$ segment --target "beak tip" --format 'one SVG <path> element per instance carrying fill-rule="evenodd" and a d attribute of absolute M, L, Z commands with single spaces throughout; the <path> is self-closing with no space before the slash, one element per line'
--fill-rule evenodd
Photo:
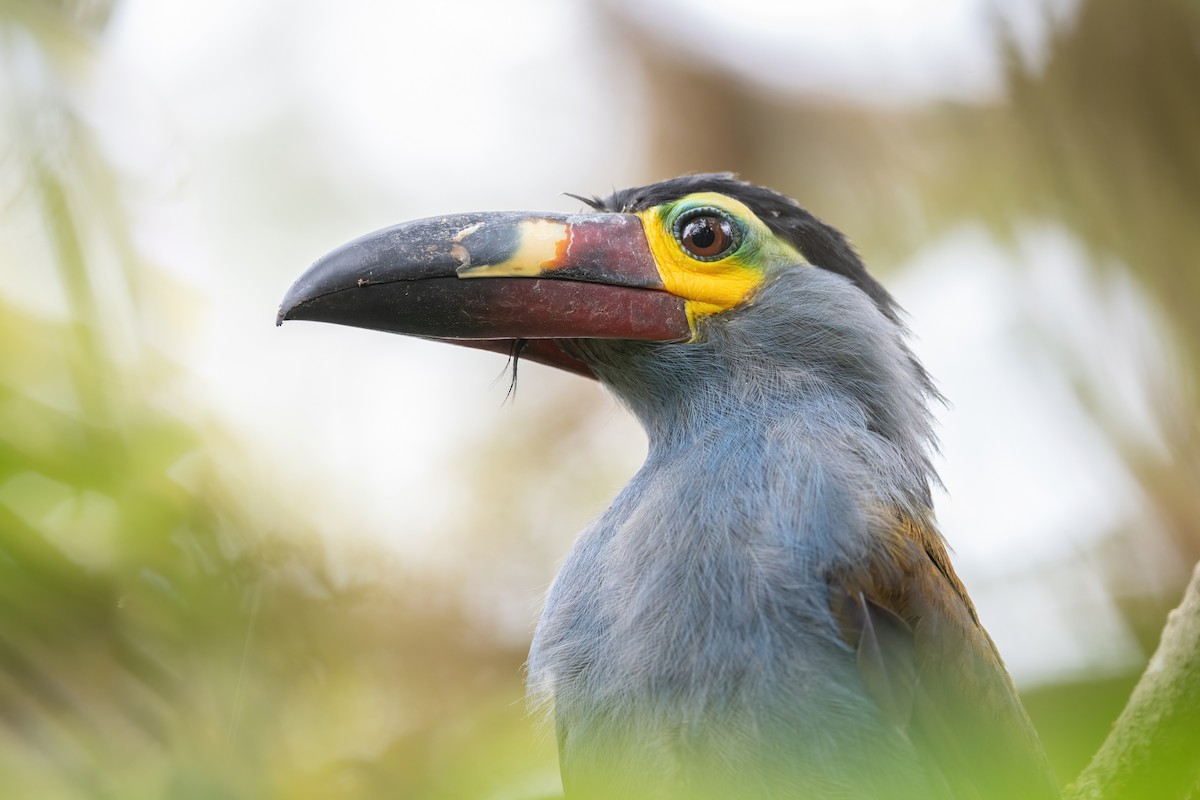
<path fill-rule="evenodd" d="M 297 318 L 296 313 L 302 306 L 328 292 L 323 292 L 320 287 L 311 277 L 312 269 L 306 273 L 290 286 L 277 309 L 275 321 L 276 327 L 281 326 L 284 322 L 293 320 Z"/>
<path fill-rule="evenodd" d="M 303 300 L 303 298 L 297 298 L 293 296 L 295 293 L 295 287 L 292 287 L 283 301 L 278 307 L 275 319 L 275 323 L 276 327 L 282 326 L 284 322 L 293 319 L 293 313 Z"/>

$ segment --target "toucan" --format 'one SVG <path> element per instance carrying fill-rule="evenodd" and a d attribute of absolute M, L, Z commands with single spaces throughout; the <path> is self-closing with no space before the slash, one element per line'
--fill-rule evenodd
<path fill-rule="evenodd" d="M 579 534 L 548 594 L 528 660 L 528 692 L 555 722 L 564 792 L 567 798 L 659 798 L 1040 800 L 1059 796 L 1040 742 L 997 651 L 953 567 L 932 508 L 935 386 L 909 347 L 901 311 L 842 234 L 781 193 L 722 174 L 696 174 L 580 200 L 590 208 L 577 214 L 492 212 L 434 216 L 372 232 L 319 258 L 289 289 L 276 319 L 337 323 L 490 349 L 597 379 L 637 417 L 649 438 L 646 462 L 605 511 Z"/>

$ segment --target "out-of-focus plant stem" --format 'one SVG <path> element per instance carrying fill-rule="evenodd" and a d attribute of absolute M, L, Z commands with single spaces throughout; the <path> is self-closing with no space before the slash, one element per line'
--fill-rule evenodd
<path fill-rule="evenodd" d="M 1180 605 L 1170 613 L 1158 648 L 1106 741 L 1085 770 L 1065 793 L 1065 800 L 1185 800 L 1200 788 L 1200 659 L 1200 567 L 1198 563 Z"/>

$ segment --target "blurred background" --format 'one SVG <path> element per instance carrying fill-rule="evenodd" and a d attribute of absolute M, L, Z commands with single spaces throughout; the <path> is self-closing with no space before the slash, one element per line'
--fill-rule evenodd
<path fill-rule="evenodd" d="M 476 209 L 579 209 L 563 192 L 598 193 L 694 171 L 730 170 L 788 193 L 845 232 L 909 312 L 916 349 L 943 389 L 940 518 L 965 581 L 1016 677 L 1062 779 L 1074 777 L 1103 738 L 1142 669 L 1200 551 L 1200 312 L 1200 6 L 1176 0 L 845 0 L 841 3 L 691 0 L 444 2 L 0 0 L 0 795 L 51 798 L 529 798 L 558 791 L 554 744 L 525 713 L 521 667 L 543 593 L 574 535 L 636 470 L 646 447 L 639 428 L 597 385 L 528 364 L 511 399 L 503 358 L 365 331 L 272 321 L 283 292 L 314 258 L 351 237 L 408 218 Z"/>

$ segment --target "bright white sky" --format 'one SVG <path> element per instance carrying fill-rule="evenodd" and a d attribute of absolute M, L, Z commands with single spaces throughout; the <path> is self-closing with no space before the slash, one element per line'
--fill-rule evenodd
<path fill-rule="evenodd" d="M 595 31 L 597 19 L 585 4 L 539 0 L 423 3 L 211 0 L 203 4 L 126 0 L 105 45 L 104 71 L 94 90 L 96 116 L 112 155 L 140 184 L 133 203 L 141 246 L 207 298 L 208 312 L 177 359 L 195 369 L 194 392 L 251 441 L 250 468 L 273 471 L 296 495 L 289 501 L 333 538 L 345 538 L 347 528 L 386 540 L 417 558 L 437 552 L 436 530 L 455 512 L 440 485 L 453 470 L 444 436 L 511 422 L 500 358 L 361 331 L 297 324 L 276 331 L 273 313 L 288 284 L 317 256 L 346 239 L 401 219 L 476 208 L 576 208 L 561 192 L 600 192 L 645 178 L 637 146 L 642 116 L 636 76 Z M 1122 634 L 1100 607 L 1089 630 L 1043 613 L 1050 603 L 1034 586 L 1015 594 L 998 585 L 1020 562 L 1068 555 L 1103 526 L 1133 514 L 1138 498 L 1122 469 L 1081 415 L 1066 381 L 1016 333 L 1042 312 L 1028 307 L 1029 273 L 1086 297 L 1080 248 L 1059 233 L 1031 228 L 1022 244 L 1023 273 L 979 231 L 963 230 L 931 244 L 892 287 L 911 315 L 919 352 L 953 404 L 942 418 L 944 496 L 938 512 L 981 611 L 1019 677 L 1037 679 L 1087 663 L 1100 639 L 1120 653 Z M 680 0 L 651 4 L 628 0 L 625 13 L 649 25 L 677 19 L 680 41 L 704 41 L 717 59 L 765 83 L 796 75 L 791 87 L 896 103 L 995 93 L 998 73 L 987 32 L 990 5 L 979 0 L 797 2 Z M 316 171 L 336 176 L 324 218 L 282 201 L 289 189 L 266 191 L 252 182 L 275 178 L 306 192 Z M 643 447 L 636 425 L 616 412 L 600 457 L 635 469 Z M 1027 58 L 1037 59 L 1045 29 L 1038 2 L 1003 4 Z M 572 378 L 531 367 L 523 377 L 522 394 Z M 1102 310 L 1080 310 L 1077 326 L 1106 326 Z M 401 507 L 414 522 L 403 531 L 394 523 Z M 601 509 L 581 509 L 577 525 Z M 1071 2 L 1046 4 L 1065 15 Z M 1079 589 L 1103 602 L 1096 586 Z M 1128 318 L 1142 319 L 1136 298 Z"/>
<path fill-rule="evenodd" d="M 1069 14 L 1075 0 L 908 0 L 904 3 L 885 0 L 794 0 L 788 3 L 777 0 L 665 0 L 655 3 L 619 0 L 628 15 L 646 24 L 676 31 L 672 46 L 701 57 L 714 59 L 729 69 L 784 91 L 806 90 L 855 97 L 877 103 L 907 103 L 952 97 L 967 99 L 995 94 L 1000 88 L 1001 65 L 992 45 L 994 23 L 1001 21 L 1015 33 L 1023 56 L 1036 62 L 1043 51 L 1048 20 Z"/>

